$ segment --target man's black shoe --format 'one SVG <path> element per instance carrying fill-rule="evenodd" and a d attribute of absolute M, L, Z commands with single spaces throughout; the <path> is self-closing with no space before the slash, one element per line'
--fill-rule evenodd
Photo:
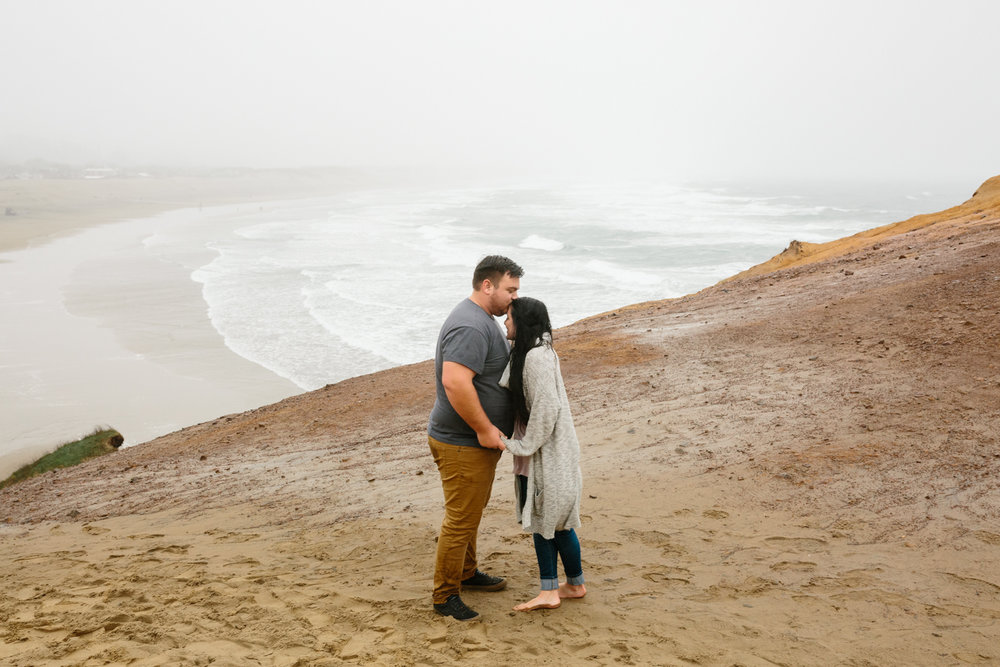
<path fill-rule="evenodd" d="M 486 591 L 498 591 L 506 588 L 506 580 L 501 577 L 492 576 L 480 571 L 477 569 L 473 576 L 461 582 L 462 589 Z"/>
<path fill-rule="evenodd" d="M 434 610 L 439 614 L 445 616 L 450 616 L 461 621 L 469 620 L 478 616 L 479 614 L 465 605 L 458 594 L 453 594 L 447 599 L 445 603 L 438 604 L 434 604 Z"/>

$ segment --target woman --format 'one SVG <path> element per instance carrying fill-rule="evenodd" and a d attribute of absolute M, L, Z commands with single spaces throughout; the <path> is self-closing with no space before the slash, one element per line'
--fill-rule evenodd
<path fill-rule="evenodd" d="M 506 320 L 507 337 L 513 341 L 509 365 L 501 381 L 512 393 L 516 430 L 514 439 L 504 439 L 505 448 L 515 456 L 517 515 L 524 529 L 532 532 L 541 577 L 541 592 L 534 599 L 514 607 L 518 611 L 558 608 L 564 598 L 582 598 L 586 593 L 582 568 L 580 546 L 574 529 L 580 526 L 579 511 L 582 483 L 579 461 L 579 447 L 557 357 L 552 345 L 550 320 L 544 303 L 531 298 L 522 297 L 512 301 Z M 567 578 L 566 583 L 559 584 L 557 556 L 561 558 Z"/>

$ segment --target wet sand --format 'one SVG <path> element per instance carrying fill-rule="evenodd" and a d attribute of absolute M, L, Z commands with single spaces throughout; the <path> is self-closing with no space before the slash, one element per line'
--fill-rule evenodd
<path fill-rule="evenodd" d="M 0 362 L 5 376 L 0 389 L 0 430 L 6 437 L 0 448 L 0 478 L 55 448 L 105 425 L 119 429 L 130 446 L 212 417 L 264 405 L 300 392 L 300 387 L 230 352 L 210 322 L 197 284 L 190 280 L 190 272 L 212 257 L 207 249 L 202 258 L 164 258 L 143 252 L 143 240 L 163 229 L 193 221 L 207 226 L 220 206 L 253 207 L 278 199 L 323 196 L 378 185 L 381 181 L 350 170 L 251 170 L 149 178 L 0 180 L 0 225 L 0 318 L 6 323 L 26 322 L 31 326 L 6 325 L 0 343 Z"/>
<path fill-rule="evenodd" d="M 817 248 L 792 248 L 770 264 L 681 299 L 641 304 L 584 320 L 555 333 L 583 450 L 584 492 L 581 538 L 589 595 L 551 611 L 517 614 L 510 607 L 535 595 L 537 585 L 533 549 L 514 522 L 510 460 L 502 459 L 479 541 L 483 568 L 510 578 L 506 591 L 465 595 L 483 620 L 465 624 L 433 615 L 430 600 L 434 547 L 443 499 L 423 429 L 433 397 L 432 368 L 427 362 L 356 378 L 249 412 L 211 420 L 130 449 L 0 491 L 0 659 L 9 664 L 426 664 L 544 662 L 571 664 L 750 665 L 959 665 L 1000 663 L 1000 451 L 997 425 L 1000 402 L 1000 179 L 992 179 L 965 206 Z"/>

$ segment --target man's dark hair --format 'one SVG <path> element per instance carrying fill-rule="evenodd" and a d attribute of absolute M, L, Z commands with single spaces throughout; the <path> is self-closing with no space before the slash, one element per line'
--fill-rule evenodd
<path fill-rule="evenodd" d="M 533 348 L 550 343 L 552 334 L 550 319 L 544 302 L 529 297 L 520 297 L 511 302 L 509 314 L 512 318 L 515 329 L 515 335 L 510 357 L 510 366 L 509 389 L 512 395 L 512 399 L 515 422 L 523 426 L 527 424 L 529 413 L 524 396 L 523 377 L 524 362 L 528 352 Z"/>
<path fill-rule="evenodd" d="M 523 269 L 512 260 L 506 257 L 498 255 L 490 255 L 482 259 L 476 267 L 474 273 L 472 282 L 474 290 L 479 290 L 484 280 L 489 279 L 494 286 L 498 285 L 503 276 L 508 274 L 513 278 L 520 278 L 523 274 Z"/>

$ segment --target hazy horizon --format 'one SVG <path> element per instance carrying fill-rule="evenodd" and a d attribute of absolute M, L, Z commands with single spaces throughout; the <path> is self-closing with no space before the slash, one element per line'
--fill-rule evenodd
<path fill-rule="evenodd" d="M 496 6 L 461 2 L 183 2 L 158 5 L 111 0 L 84 3 L 46 0 L 5 7 L 5 35 L 1 45 L 0 163 L 41 160 L 136 165 L 278 168 L 318 166 L 472 169 L 568 175 L 661 176 L 683 179 L 904 179 L 977 183 L 1000 172 L 1000 135 L 988 130 L 1000 115 L 1000 91 L 989 83 L 989 63 L 1000 61 L 1000 47 L 991 32 L 1000 17 L 1000 5 L 986 1 L 842 3 L 756 2 L 514 2 Z"/>

